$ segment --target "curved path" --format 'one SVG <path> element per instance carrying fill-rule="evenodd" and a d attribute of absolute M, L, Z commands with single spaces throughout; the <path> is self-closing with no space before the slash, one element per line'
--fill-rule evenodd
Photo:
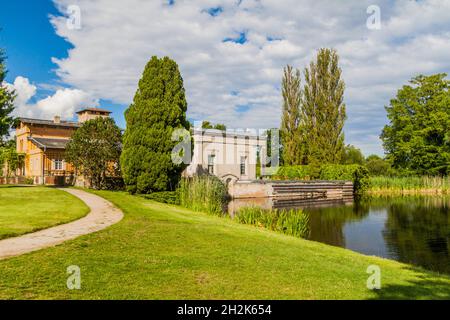
<path fill-rule="evenodd" d="M 123 217 L 122 211 L 115 207 L 108 201 L 96 195 L 77 189 L 59 189 L 69 193 L 77 197 L 87 204 L 90 209 L 89 214 L 78 220 L 66 224 L 60 225 L 39 231 L 12 238 L 5 239 L 0 241 L 0 260 L 49 247 L 51 247 L 72 239 L 101 230 L 120 221 Z"/>

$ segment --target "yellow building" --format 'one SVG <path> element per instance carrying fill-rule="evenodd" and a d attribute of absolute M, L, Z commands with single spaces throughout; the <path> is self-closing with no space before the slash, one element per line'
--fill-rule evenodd
<path fill-rule="evenodd" d="M 18 175 L 33 179 L 35 184 L 58 184 L 71 183 L 74 178 L 74 168 L 70 163 L 66 163 L 64 159 L 64 154 L 66 146 L 75 130 L 80 127 L 83 122 L 99 117 L 109 117 L 111 112 L 107 110 L 96 108 L 88 108 L 77 112 L 78 116 L 78 122 L 70 121 L 63 121 L 57 116 L 52 120 L 21 118 L 16 130 L 16 138 L 17 152 L 25 154 L 25 159 L 23 167 L 18 170 Z"/>

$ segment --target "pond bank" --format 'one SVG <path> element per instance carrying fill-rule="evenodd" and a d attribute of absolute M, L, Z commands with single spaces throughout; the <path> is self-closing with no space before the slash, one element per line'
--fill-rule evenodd
<path fill-rule="evenodd" d="M 95 192 L 123 210 L 125 217 L 122 221 L 108 229 L 68 242 L 56 247 L 0 262 L 0 272 L 2 276 L 2 288 L 0 298 L 58 299 L 294 299 L 448 299 L 450 295 L 450 277 L 426 271 L 420 268 L 390 260 L 362 255 L 348 250 L 273 232 L 175 206 L 158 203 L 121 192 Z M 67 290 L 66 283 L 67 279 L 66 268 L 74 263 L 82 268 L 82 290 Z M 382 290 L 368 290 L 366 285 L 369 275 L 366 271 L 369 265 L 380 266 L 382 274 Z"/>

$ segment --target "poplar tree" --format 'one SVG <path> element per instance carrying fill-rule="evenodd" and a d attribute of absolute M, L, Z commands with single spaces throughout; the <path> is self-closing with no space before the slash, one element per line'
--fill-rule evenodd
<path fill-rule="evenodd" d="M 294 71 L 293 66 L 287 65 L 284 69 L 282 84 L 282 94 L 283 98 L 282 117 L 280 133 L 281 141 L 283 146 L 282 157 L 285 165 L 295 165 L 302 164 L 303 159 L 302 158 L 303 148 L 301 139 L 299 126 L 301 110 L 300 109 L 302 97 L 301 84 L 301 77 L 300 72 L 298 69 Z"/>
<path fill-rule="evenodd" d="M 343 128 L 346 117 L 346 109 L 343 101 L 345 85 L 341 77 L 341 70 L 338 64 L 339 60 L 338 55 L 334 49 L 321 48 L 318 53 L 315 61 L 312 61 L 309 66 L 304 71 L 305 80 L 304 93 L 304 97 L 302 107 L 302 123 L 301 127 L 302 136 L 302 140 L 306 141 L 307 151 L 307 159 L 308 163 L 339 163 L 343 154 L 344 148 L 344 139 Z"/>
<path fill-rule="evenodd" d="M 187 103 L 185 97 L 185 90 L 183 86 L 183 81 L 176 62 L 167 57 L 160 59 L 154 55 L 146 66 L 136 92 L 133 102 L 125 112 L 125 116 L 127 125 L 123 140 L 123 150 L 121 158 L 122 174 L 128 191 L 132 193 L 148 193 L 175 189 L 184 166 L 172 162 L 171 153 L 177 142 L 172 140 L 172 134 L 175 129 L 180 128 L 189 129 L 189 124 L 186 118 Z"/>

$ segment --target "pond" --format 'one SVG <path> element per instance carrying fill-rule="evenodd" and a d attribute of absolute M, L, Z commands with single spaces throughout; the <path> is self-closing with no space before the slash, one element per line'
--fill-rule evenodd
<path fill-rule="evenodd" d="M 302 200 L 276 200 L 270 199 L 234 200 L 229 204 L 228 209 L 231 215 L 242 206 L 256 205 L 265 208 L 300 208 L 309 215 L 309 231 L 307 239 L 345 248 L 368 255 L 373 255 L 387 258 L 419 266 L 434 271 L 450 274 L 450 197 L 409 196 L 407 197 L 374 197 L 356 201 L 337 201 L 317 200 L 306 202 Z"/>

